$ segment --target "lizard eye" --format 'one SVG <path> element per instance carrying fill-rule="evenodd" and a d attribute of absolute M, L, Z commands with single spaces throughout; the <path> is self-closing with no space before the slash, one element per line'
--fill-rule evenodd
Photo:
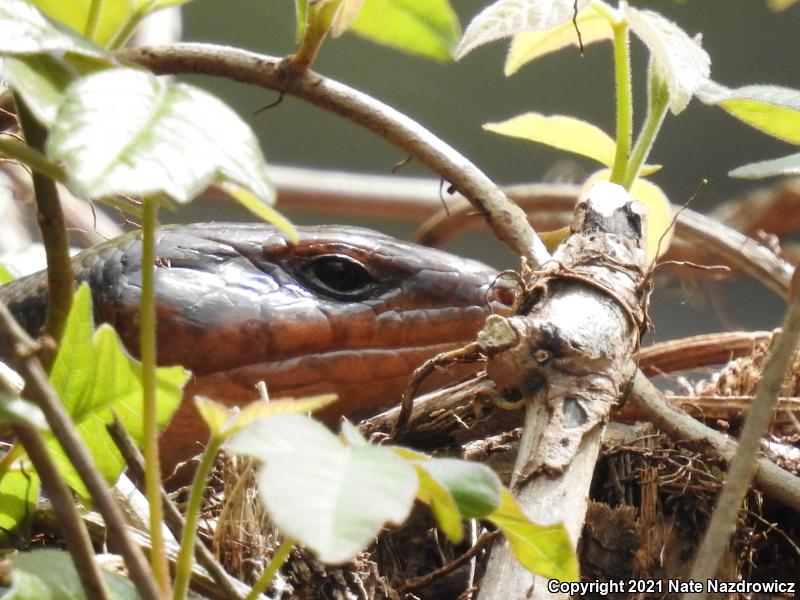
<path fill-rule="evenodd" d="M 345 255 L 331 254 L 314 257 L 303 269 L 303 273 L 309 284 L 318 291 L 336 298 L 346 300 L 359 298 L 369 291 L 374 283 L 373 277 L 364 265 L 356 259 Z"/>

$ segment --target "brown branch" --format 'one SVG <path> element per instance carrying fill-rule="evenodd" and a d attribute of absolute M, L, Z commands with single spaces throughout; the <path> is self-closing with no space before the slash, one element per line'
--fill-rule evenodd
<path fill-rule="evenodd" d="M 437 579 L 450 573 L 474 557 L 499 535 L 499 531 L 494 531 L 485 533 L 478 538 L 474 545 L 460 556 L 437 569 L 425 575 L 413 578 L 405 582 L 396 592 L 402 595 L 406 594 L 416 589 L 423 588 L 428 586 Z"/>
<path fill-rule="evenodd" d="M 48 300 L 46 317 L 43 332 L 58 342 L 61 338 L 71 306 L 74 289 L 74 279 L 64 218 L 55 181 L 49 177 L 33 171 L 32 178 L 35 198 L 37 205 L 37 219 L 41 233 L 47 259 Z M 27 144 L 33 148 L 43 152 L 49 130 L 40 124 L 34 115 L 20 98 L 16 97 L 17 112 Z M 46 352 L 43 358 L 46 364 L 54 360 L 54 352 Z"/>
<path fill-rule="evenodd" d="M 700 264 L 708 264 L 718 261 L 754 277 L 780 296 L 786 298 L 793 268 L 771 250 L 757 241 L 717 221 L 686 208 L 677 218 L 675 235 L 676 239 L 686 243 L 689 247 L 674 244 L 664 259 L 681 259 Z M 508 186 L 504 189 L 508 196 L 516 201 L 536 222 L 540 212 L 563 215 L 571 215 L 580 187 L 572 185 L 561 185 L 543 189 L 540 184 Z M 430 245 L 438 245 L 454 237 L 465 228 L 478 222 L 471 213 L 471 208 L 463 203 L 453 202 L 448 207 L 449 215 L 442 210 L 421 226 L 415 238 L 418 242 Z M 542 223 L 537 222 L 538 229 L 546 228 Z"/>
<path fill-rule="evenodd" d="M 458 195 L 448 200 L 447 212 L 441 209 L 441 201 L 438 197 L 438 181 L 429 179 L 368 175 L 274 166 L 271 170 L 278 188 L 278 203 L 285 209 L 299 208 L 328 214 L 361 216 L 368 207 L 389 218 L 428 219 L 417 232 L 415 240 L 428 245 L 439 246 L 463 232 L 465 228 L 483 224 L 480 215 L 471 204 Z M 676 223 L 676 241 L 663 259 L 682 260 L 702 265 L 722 264 L 752 275 L 781 296 L 785 298 L 792 267 L 759 242 L 719 222 L 689 210 L 683 210 Z M 568 184 L 522 184 L 502 187 L 505 194 L 521 206 L 539 231 L 554 229 L 565 224 L 571 217 L 580 186 Z"/>
<path fill-rule="evenodd" d="M 32 349 L 36 347 L 33 341 L 17 323 L 4 304 L 0 301 L 0 347 L 13 349 L 13 359 L 17 370 L 25 380 L 26 396 L 37 404 L 44 414 L 51 430 L 88 489 L 93 501 L 106 521 L 114 548 L 123 555 L 130 577 L 142 597 L 146 600 L 158 600 L 160 596 L 142 552 L 133 542 L 126 527 L 123 515 L 111 496 L 106 482 L 95 466 L 89 453 L 76 431 L 60 400 L 50 385 L 46 373 Z"/>
<path fill-rule="evenodd" d="M 768 341 L 773 336 L 771 332 L 758 331 L 754 332 L 730 332 L 706 334 L 662 342 L 644 348 L 639 352 L 638 365 L 646 375 L 651 376 L 664 373 L 670 373 L 726 363 L 735 358 L 750 355 L 758 344 Z"/>
<path fill-rule="evenodd" d="M 18 424 L 13 427 L 13 432 L 25 449 L 38 474 L 47 495 L 51 502 L 58 521 L 58 526 L 72 558 L 77 573 L 87 597 L 102 600 L 110 596 L 100 568 L 95 559 L 94 551 L 89 534 L 76 509 L 74 500 L 70 491 L 58 471 L 38 431 L 29 425 Z"/>
<path fill-rule="evenodd" d="M 125 49 L 120 52 L 120 57 L 140 64 L 159 74 L 184 74 L 189 73 L 215 75 L 280 91 L 303 99 L 361 125 L 401 148 L 455 186 L 486 218 L 495 234 L 517 255 L 528 257 L 535 264 L 541 264 L 549 260 L 549 254 L 541 241 L 529 226 L 522 210 L 508 199 L 487 176 L 465 157 L 412 119 L 361 92 L 310 71 L 298 76 L 287 76 L 280 59 L 232 48 L 203 44 L 174 44 L 176 45 Z"/>
<path fill-rule="evenodd" d="M 627 402 L 634 404 L 642 416 L 675 439 L 706 443 L 726 461 L 730 461 L 736 451 L 737 443 L 727 436 L 704 425 L 685 413 L 670 405 L 661 392 L 639 371 L 634 380 Z M 758 458 L 754 481 L 757 487 L 767 495 L 800 512 L 800 478 L 796 477 L 764 458 Z"/>

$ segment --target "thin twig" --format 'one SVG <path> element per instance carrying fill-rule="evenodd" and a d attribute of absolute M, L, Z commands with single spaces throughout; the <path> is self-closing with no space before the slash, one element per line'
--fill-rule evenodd
<path fill-rule="evenodd" d="M 199 73 L 220 76 L 285 92 L 313 103 L 317 106 L 336 113 L 375 132 L 383 138 L 401 148 L 455 186 L 486 218 L 495 234 L 517 255 L 528 257 L 535 266 L 549 260 L 549 254 L 540 239 L 531 229 L 523 212 L 500 191 L 494 183 L 469 160 L 412 119 L 359 91 L 309 71 L 299 76 L 287 77 L 281 67 L 282 59 L 236 49 L 204 44 L 174 44 L 176 45 L 127 49 L 120 52 L 121 57 L 138 63 L 160 74 Z"/>
<path fill-rule="evenodd" d="M 107 483 L 95 466 L 91 456 L 75 430 L 70 418 L 52 387 L 38 358 L 29 350 L 36 347 L 33 341 L 17 323 L 5 305 L 0 301 L 0 347 L 13 349 L 13 359 L 17 370 L 25 380 L 27 397 L 38 405 L 44 414 L 52 432 L 61 445 L 65 453 L 85 484 L 96 506 L 106 521 L 112 545 L 123 557 L 131 579 L 144 600 L 160 600 L 161 596 L 154 582 L 143 553 L 134 543 L 125 525 L 123 514 L 112 498 Z"/>
<path fill-rule="evenodd" d="M 711 579 L 715 576 L 736 526 L 738 512 L 756 471 L 761 440 L 773 415 L 774 407 L 788 371 L 793 363 L 800 338 L 800 298 L 796 298 L 789 306 L 781 332 L 766 361 L 761 378 L 756 388 L 755 398 L 749 410 L 740 436 L 737 450 L 730 462 L 724 483 L 692 569 L 691 578 L 700 581 Z M 685 594 L 684 598 L 706 598 L 706 591 L 701 593 Z"/>
<path fill-rule="evenodd" d="M 49 177 L 35 171 L 32 174 L 34 194 L 37 205 L 37 218 L 47 259 L 48 298 L 47 313 L 43 333 L 51 337 L 58 342 L 61 338 L 71 306 L 74 289 L 74 276 L 70 256 L 64 218 L 55 181 Z M 47 129 L 41 125 L 23 101 L 16 96 L 17 111 L 27 144 L 39 152 L 43 152 L 48 133 Z M 44 362 L 48 363 L 54 359 L 54 353 L 48 352 L 43 357 Z"/>
<path fill-rule="evenodd" d="M 66 484 L 59 473 L 38 431 L 29 425 L 19 424 L 13 427 L 14 434 L 24 447 L 37 472 L 46 493 L 52 503 L 63 538 L 67 545 L 76 570 L 87 597 L 102 600 L 110 596 L 100 568 L 95 559 L 93 546 L 88 532 L 76 509 L 74 500 Z"/>
<path fill-rule="evenodd" d="M 475 544 L 460 556 L 437 569 L 425 575 L 410 579 L 403 584 L 397 591 L 400 595 L 408 593 L 416 589 L 423 588 L 429 585 L 437 579 L 444 576 L 458 568 L 475 556 L 499 535 L 499 531 L 495 531 L 485 533 L 479 537 Z"/>
<path fill-rule="evenodd" d="M 628 401 L 636 407 L 643 419 L 647 419 L 657 427 L 676 439 L 694 441 L 707 444 L 725 460 L 730 462 L 738 445 L 730 437 L 704 425 L 687 414 L 670 405 L 661 392 L 639 371 L 634 379 Z M 754 479 L 755 485 L 766 495 L 800 512 L 800 479 L 763 457 L 757 459 L 757 468 Z"/>

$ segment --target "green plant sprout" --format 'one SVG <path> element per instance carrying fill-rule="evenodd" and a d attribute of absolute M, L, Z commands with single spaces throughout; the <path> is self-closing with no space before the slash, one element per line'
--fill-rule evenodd
<path fill-rule="evenodd" d="M 513 75 L 523 66 L 549 53 L 571 46 L 586 46 L 604 40 L 612 40 L 616 107 L 616 134 L 613 140 L 595 125 L 569 116 L 546 116 L 536 113 L 526 113 L 499 123 L 487 123 L 483 128 L 500 134 L 529 140 L 594 159 L 608 169 L 589 178 L 589 185 L 600 179 L 607 179 L 626 188 L 648 208 L 647 248 L 649 260 L 654 261 L 656 250 L 666 251 L 669 237 L 672 215 L 667 195 L 656 185 L 641 178 L 656 171 L 658 167 L 645 164 L 668 110 L 678 115 L 695 96 L 705 103 L 719 106 L 737 118 L 777 138 L 800 145 L 800 92 L 776 86 L 752 86 L 731 90 L 710 80 L 711 59 L 701 45 L 700 37 L 691 37 L 677 25 L 654 11 L 637 9 L 622 1 L 615 7 L 601 0 L 498 0 L 479 13 L 468 26 L 456 52 L 456 58 L 461 58 L 479 46 L 506 37 L 512 38 L 504 69 L 506 75 Z M 643 43 L 650 56 L 647 74 L 647 107 L 642 126 L 632 145 L 633 104 L 631 80 L 630 33 Z M 743 166 L 731 172 L 732 177 L 759 177 L 800 173 L 800 153 L 779 159 Z"/>

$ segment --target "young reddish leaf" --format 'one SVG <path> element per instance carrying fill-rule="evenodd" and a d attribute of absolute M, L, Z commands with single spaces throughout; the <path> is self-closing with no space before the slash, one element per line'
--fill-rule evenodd
<path fill-rule="evenodd" d="M 625 3 L 624 13 L 630 24 L 631 29 L 645 44 L 667 83 L 670 94 L 670 110 L 675 114 L 681 112 L 701 85 L 708 79 L 710 72 L 710 57 L 697 40 L 693 39 L 673 22 L 653 11 L 634 9 Z"/>
<path fill-rule="evenodd" d="M 557 27 L 545 31 L 523 32 L 514 34 L 504 67 L 504 72 L 506 76 L 512 75 L 524 65 L 542 56 L 572 45 L 578 46 L 579 40 L 576 25 L 570 20 Z M 577 17 L 577 28 L 580 32 L 580 39 L 584 47 L 596 42 L 613 38 L 613 32 L 607 18 L 596 10 L 590 5 L 579 13 Z"/>
<path fill-rule="evenodd" d="M 476 16 L 467 28 L 455 54 L 457 61 L 478 46 L 525 31 L 543 31 L 552 29 L 572 20 L 573 16 L 589 5 L 589 0 L 497 0 Z"/>

